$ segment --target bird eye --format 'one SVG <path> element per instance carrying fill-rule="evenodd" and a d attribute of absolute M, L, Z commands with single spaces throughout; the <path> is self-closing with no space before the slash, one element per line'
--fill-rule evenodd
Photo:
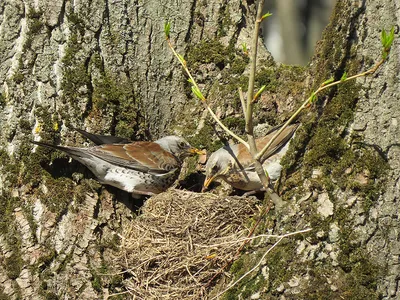
<path fill-rule="evenodd" d="M 180 142 L 178 145 L 179 148 L 185 148 L 186 147 L 186 143 L 184 142 Z"/>

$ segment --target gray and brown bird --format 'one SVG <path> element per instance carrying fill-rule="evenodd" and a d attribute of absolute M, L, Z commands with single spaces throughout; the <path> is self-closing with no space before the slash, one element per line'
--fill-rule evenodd
<path fill-rule="evenodd" d="M 203 185 L 203 190 L 208 188 L 212 181 L 218 178 L 222 179 L 235 188 L 247 191 L 254 191 L 261 190 L 263 187 L 255 170 L 251 154 L 243 144 L 237 144 L 223 147 L 211 154 L 206 164 L 206 178 Z M 262 164 L 265 170 L 267 170 L 270 180 L 274 181 L 278 179 L 281 173 L 282 167 L 280 164 L 281 159 L 288 149 L 289 141 L 293 136 L 299 124 L 294 124 L 286 127 L 274 141 L 261 159 Z M 280 126 L 274 128 L 265 136 L 256 140 L 257 149 L 260 150 L 270 141 L 280 128 Z"/>
<path fill-rule="evenodd" d="M 34 141 L 31 142 L 37 145 L 48 147 L 62 151 L 74 159 L 86 166 L 97 178 L 100 183 L 110 185 L 131 193 L 135 196 L 140 195 L 153 195 L 164 191 L 172 185 L 178 176 L 184 159 L 189 156 L 202 153 L 203 152 L 191 146 L 184 138 L 176 136 L 167 136 L 152 142 L 143 141 L 131 142 L 123 138 L 90 134 L 82 130 L 77 130 L 82 134 L 94 142 L 99 146 L 85 148 L 62 146 L 55 145 Z M 109 141 L 118 143 L 108 144 Z"/>

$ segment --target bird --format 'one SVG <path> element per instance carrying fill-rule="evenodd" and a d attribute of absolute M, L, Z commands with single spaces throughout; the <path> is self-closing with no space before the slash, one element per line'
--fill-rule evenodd
<path fill-rule="evenodd" d="M 110 185 L 125 191 L 131 193 L 133 197 L 137 198 L 143 195 L 151 196 L 162 192 L 171 186 L 178 177 L 183 161 L 186 157 L 198 154 L 203 154 L 203 151 L 193 147 L 182 137 L 172 135 L 161 138 L 153 142 L 145 141 L 130 142 L 122 138 L 109 136 L 95 135 L 82 130 L 77 130 L 98 145 L 87 148 L 60 146 L 38 141 L 32 141 L 32 143 L 37 145 L 51 148 L 62 151 L 74 159 L 86 166 L 96 177 L 100 183 Z M 107 143 L 110 141 L 117 141 L 117 143 Z"/>
<path fill-rule="evenodd" d="M 235 188 L 246 191 L 254 191 L 263 190 L 263 186 L 255 170 L 251 154 L 243 144 L 235 144 L 230 146 L 226 146 L 219 149 L 211 154 L 205 166 L 206 176 L 203 187 L 204 192 L 215 179 L 220 178 Z M 265 170 L 267 170 L 270 180 L 275 181 L 279 178 L 282 168 L 280 164 L 281 159 L 287 151 L 289 145 L 289 141 L 293 136 L 299 125 L 296 123 L 286 127 L 275 140 L 260 160 Z M 257 150 L 261 150 L 271 139 L 282 126 L 277 126 L 268 132 L 267 135 L 256 140 Z"/>

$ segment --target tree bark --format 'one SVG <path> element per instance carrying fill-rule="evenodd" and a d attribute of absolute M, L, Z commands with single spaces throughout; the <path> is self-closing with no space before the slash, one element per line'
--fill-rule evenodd
<path fill-rule="evenodd" d="M 44 140 L 67 145 L 82 145 L 85 141 L 68 127 L 78 127 L 95 133 L 116 134 L 133 139 L 155 138 L 172 133 L 184 135 L 194 143 L 212 150 L 218 147 L 212 126 L 201 121 L 202 107 L 192 98 L 183 72 L 166 45 L 163 28 L 166 19 L 172 23 L 171 35 L 179 53 L 185 57 L 213 107 L 230 127 L 241 133 L 240 104 L 236 91 L 248 72 L 243 66 L 247 59 L 240 52 L 242 42 L 250 44 L 249 39 L 254 21 L 254 3 L 250 1 L 75 1 L 17 1 L 0 2 L 0 117 L 2 129 L 0 135 L 0 298 L 22 299 L 70 298 L 97 299 L 121 286 L 121 279 L 99 280 L 99 273 L 109 273 L 113 266 L 107 266 L 107 254 L 118 245 L 118 233 L 133 220 L 136 203 L 125 193 L 97 184 L 83 167 L 60 155 L 33 148 L 29 141 L 40 137 Z M 229 292 L 233 296 L 247 298 L 259 292 L 261 297 L 307 299 L 329 296 L 333 299 L 362 297 L 368 299 L 395 299 L 400 298 L 398 284 L 398 209 L 400 168 L 399 91 L 400 47 L 396 38 L 389 60 L 376 74 L 330 91 L 300 119 L 303 123 L 286 158 L 284 175 L 279 189 L 288 207 L 270 213 L 262 227 L 281 233 L 312 226 L 312 233 L 296 240 L 290 239 L 273 251 L 257 274 L 252 274 Z M 380 32 L 399 23 L 400 6 L 395 0 L 346 1 L 338 2 L 311 64 L 306 68 L 276 65 L 264 48 L 259 52 L 260 66 L 256 79 L 258 85 L 268 84 L 268 90 L 259 102 L 254 122 L 276 124 L 286 118 L 312 89 L 333 75 L 338 80 L 345 70 L 350 74 L 365 70 L 381 57 Z M 251 245 L 241 259 L 243 269 L 251 269 L 253 253 L 265 250 Z"/>

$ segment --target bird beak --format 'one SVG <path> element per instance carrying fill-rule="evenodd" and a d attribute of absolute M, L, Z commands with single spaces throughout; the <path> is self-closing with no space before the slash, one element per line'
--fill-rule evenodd
<path fill-rule="evenodd" d="M 203 155 L 207 153 L 203 150 L 198 149 L 193 147 L 192 147 L 188 149 L 188 153 L 192 155 L 198 154 L 199 155 Z"/>
<path fill-rule="evenodd" d="M 203 192 L 208 188 L 211 183 L 217 176 L 217 173 L 216 175 L 206 178 L 203 184 L 202 192 Z"/>

